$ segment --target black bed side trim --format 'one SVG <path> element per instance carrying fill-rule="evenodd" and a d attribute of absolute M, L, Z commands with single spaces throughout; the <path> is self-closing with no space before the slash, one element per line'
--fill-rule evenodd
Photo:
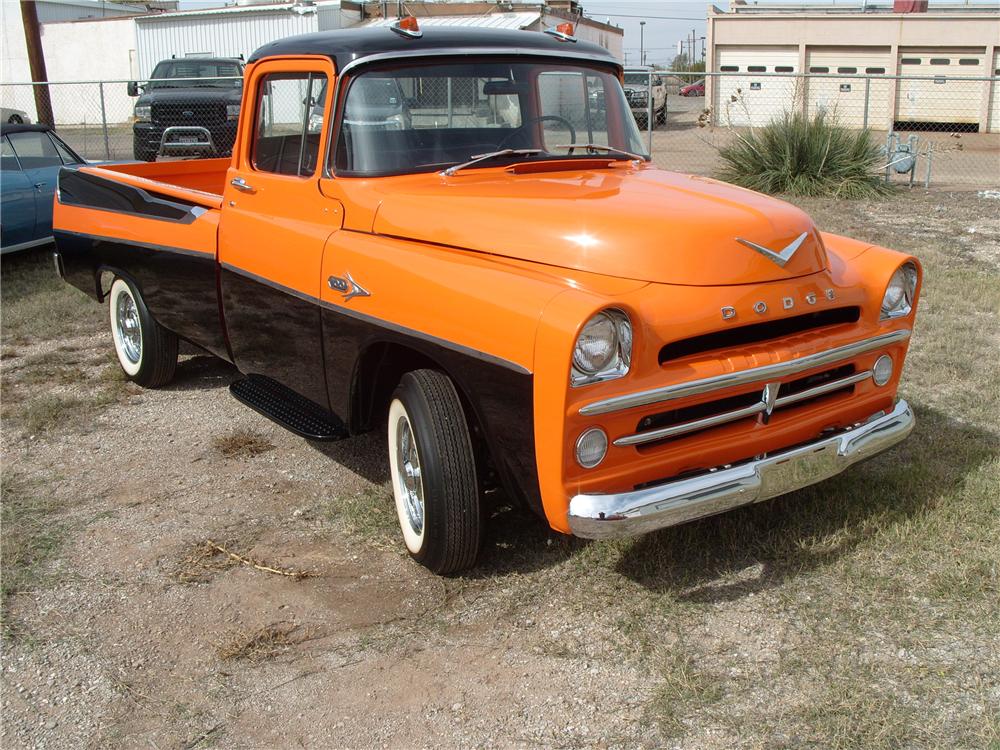
<path fill-rule="evenodd" d="M 60 169 L 58 180 L 57 200 L 62 204 L 141 217 L 156 220 L 182 224 L 190 224 L 210 209 L 163 197 L 157 197 L 141 188 L 67 167 Z"/>

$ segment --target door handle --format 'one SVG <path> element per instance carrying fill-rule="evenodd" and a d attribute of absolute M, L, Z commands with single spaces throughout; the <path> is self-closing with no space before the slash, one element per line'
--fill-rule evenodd
<path fill-rule="evenodd" d="M 231 185 L 242 192 L 253 193 L 257 190 L 245 181 L 242 177 L 238 177 L 231 180 Z"/>

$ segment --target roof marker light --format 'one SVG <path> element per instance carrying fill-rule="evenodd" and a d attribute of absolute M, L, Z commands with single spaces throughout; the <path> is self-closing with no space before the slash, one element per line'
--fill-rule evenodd
<path fill-rule="evenodd" d="M 577 40 L 574 34 L 575 30 L 573 24 L 569 22 L 565 22 L 557 25 L 557 26 L 545 29 L 545 33 L 550 35 L 562 41 L 575 43 Z"/>
<path fill-rule="evenodd" d="M 413 16 L 406 16 L 396 20 L 390 27 L 393 32 L 409 38 L 419 38 L 423 35 L 418 24 L 417 18 Z"/>

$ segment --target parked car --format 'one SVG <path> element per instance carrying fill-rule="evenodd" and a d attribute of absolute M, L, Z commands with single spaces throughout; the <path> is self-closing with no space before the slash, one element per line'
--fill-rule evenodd
<path fill-rule="evenodd" d="M 158 62 L 148 83 L 129 82 L 128 95 L 138 97 L 134 110 L 134 159 L 152 162 L 159 155 L 179 155 L 226 156 L 231 153 L 238 123 L 242 90 L 243 61 L 237 59 L 197 57 L 165 60 Z"/>
<path fill-rule="evenodd" d="M 29 124 L 31 121 L 27 113 L 21 110 L 6 108 L 0 108 L 0 122 L 11 124 Z"/>
<path fill-rule="evenodd" d="M 153 388 L 172 380 L 181 338 L 231 362 L 245 375 L 229 387 L 236 398 L 290 430 L 313 440 L 338 440 L 373 429 L 383 430 L 395 507 L 404 544 L 414 558 L 438 574 L 473 566 L 494 498 L 523 503 L 559 532 L 597 539 L 643 533 L 783 494 L 830 477 L 904 439 L 915 423 L 912 409 L 896 396 L 922 279 L 914 256 L 820 231 L 804 212 L 782 201 L 712 180 L 658 169 L 650 160 L 620 82 L 621 65 L 608 51 L 561 28 L 555 33 L 431 26 L 422 33 L 412 17 L 389 28 L 322 32 L 272 42 L 251 56 L 233 158 L 63 169 L 55 212 L 56 266 L 66 281 L 109 305 L 115 356 L 129 379 Z M 348 119 L 371 82 L 388 78 L 413 94 L 412 126 L 373 128 Z M 344 88 L 316 111 L 316 92 L 336 79 Z M 493 118 L 495 97 L 517 110 L 515 118 Z M 585 106 L 595 84 L 603 88 L 603 111 Z M 457 100 L 464 102 L 469 117 L 448 117 Z M 277 101 L 298 103 L 271 119 Z M 142 419 L 129 424 L 141 442 Z"/>
<path fill-rule="evenodd" d="M 660 125 L 666 121 L 667 88 L 662 77 L 651 72 L 629 72 L 624 75 L 624 88 L 632 113 L 638 122 L 645 123 L 648 114 L 649 84 L 652 79 L 652 91 L 654 122 Z"/>
<path fill-rule="evenodd" d="M 17 125 L 1 124 L 0 129 L 0 196 L 2 203 L 0 214 L 0 252 L 5 254 L 45 244 L 52 241 L 53 198 L 56 188 L 59 170 L 64 166 L 84 164 L 84 160 L 56 135 L 48 125 Z"/>
<path fill-rule="evenodd" d="M 679 92 L 681 96 L 692 97 L 705 96 L 705 80 L 703 79 L 682 87 Z"/>

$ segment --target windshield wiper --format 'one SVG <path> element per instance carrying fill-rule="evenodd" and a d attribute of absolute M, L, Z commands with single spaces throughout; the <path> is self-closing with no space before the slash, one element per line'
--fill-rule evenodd
<path fill-rule="evenodd" d="M 542 153 L 542 149 L 535 148 L 527 149 L 517 149 L 509 148 L 491 152 L 472 156 L 470 160 L 453 166 L 443 170 L 441 174 L 448 176 L 453 176 L 458 171 L 485 161 L 505 156 L 533 156 Z"/>
<path fill-rule="evenodd" d="M 621 155 L 633 160 L 642 161 L 646 161 L 646 157 L 617 148 L 599 144 L 589 143 L 575 143 L 571 144 L 565 144 L 557 145 L 556 148 L 567 148 L 570 156 L 575 148 L 585 149 L 590 153 L 597 151 L 601 151 Z"/>

